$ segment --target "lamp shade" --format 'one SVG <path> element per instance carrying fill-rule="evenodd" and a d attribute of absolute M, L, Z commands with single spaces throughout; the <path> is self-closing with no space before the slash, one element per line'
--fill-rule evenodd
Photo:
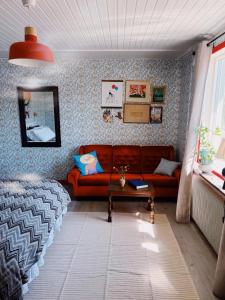
<path fill-rule="evenodd" d="M 17 42 L 13 44 L 10 46 L 9 55 L 9 62 L 18 65 L 29 67 L 38 67 L 46 65 L 54 62 L 54 60 L 52 52 L 46 45 L 41 44 L 37 42 L 37 33 L 35 28 L 31 27 L 25 27 L 25 41 L 21 42 Z"/>
<path fill-rule="evenodd" d="M 221 141 L 220 145 L 216 154 L 216 157 L 220 159 L 225 159 L 225 139 L 224 137 Z"/>

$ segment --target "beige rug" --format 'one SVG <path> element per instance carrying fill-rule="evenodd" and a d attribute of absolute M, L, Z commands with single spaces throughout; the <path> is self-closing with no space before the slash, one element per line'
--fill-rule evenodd
<path fill-rule="evenodd" d="M 147 300 L 194 300 L 199 299 L 170 225 L 166 216 L 161 214 L 155 216 L 156 224 L 152 225 L 147 221 L 148 214 L 113 213 L 113 223 L 105 222 L 107 214 L 102 212 L 87 213 L 70 212 L 65 216 L 61 232 L 56 234 L 55 240 L 45 256 L 45 264 L 41 269 L 39 277 L 30 284 L 30 291 L 25 295 L 24 300 L 45 300 L 49 299 L 78 300 L 99 300 L 103 299 L 112 300 L 128 299 Z"/>

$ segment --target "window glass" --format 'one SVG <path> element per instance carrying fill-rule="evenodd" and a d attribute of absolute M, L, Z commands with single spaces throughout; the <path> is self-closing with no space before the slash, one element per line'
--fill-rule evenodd
<path fill-rule="evenodd" d="M 221 155 L 218 150 L 221 149 L 221 144 L 225 137 L 225 48 L 216 53 L 212 54 L 209 67 L 205 90 L 201 122 L 201 126 L 208 128 L 207 138 L 207 142 L 212 145 L 215 152 L 215 156 L 213 169 L 221 173 L 221 169 L 225 167 L 225 159 L 221 159 Z"/>

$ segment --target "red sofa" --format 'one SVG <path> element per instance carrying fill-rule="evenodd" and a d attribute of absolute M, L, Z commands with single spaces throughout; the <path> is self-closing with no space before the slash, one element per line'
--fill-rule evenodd
<path fill-rule="evenodd" d="M 153 174 L 162 157 L 169 160 L 175 160 L 175 152 L 173 146 L 144 146 L 122 145 L 118 146 L 104 145 L 87 145 L 79 147 L 79 154 L 84 154 L 95 150 L 99 161 L 105 173 L 83 176 L 81 176 L 79 170 L 74 167 L 68 174 L 67 181 L 72 184 L 74 196 L 107 196 L 109 181 L 119 181 L 119 175 L 113 171 L 113 166 L 129 165 L 129 170 L 126 176 L 126 180 L 133 179 L 142 179 L 152 183 L 155 189 L 156 197 L 176 197 L 177 195 L 180 176 L 180 168 L 177 168 L 172 176 Z"/>

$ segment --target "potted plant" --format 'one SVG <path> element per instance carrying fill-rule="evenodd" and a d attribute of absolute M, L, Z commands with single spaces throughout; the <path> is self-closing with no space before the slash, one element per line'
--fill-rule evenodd
<path fill-rule="evenodd" d="M 212 165 L 215 153 L 216 153 L 214 148 L 210 142 L 208 140 L 209 129 L 206 127 L 202 127 L 202 126 L 198 128 L 197 132 L 199 137 L 198 141 L 198 145 L 197 160 L 199 162 L 199 166 L 202 172 L 208 173 L 209 172 L 212 170 Z M 218 135 L 218 129 L 216 129 L 214 133 L 216 135 Z"/>

